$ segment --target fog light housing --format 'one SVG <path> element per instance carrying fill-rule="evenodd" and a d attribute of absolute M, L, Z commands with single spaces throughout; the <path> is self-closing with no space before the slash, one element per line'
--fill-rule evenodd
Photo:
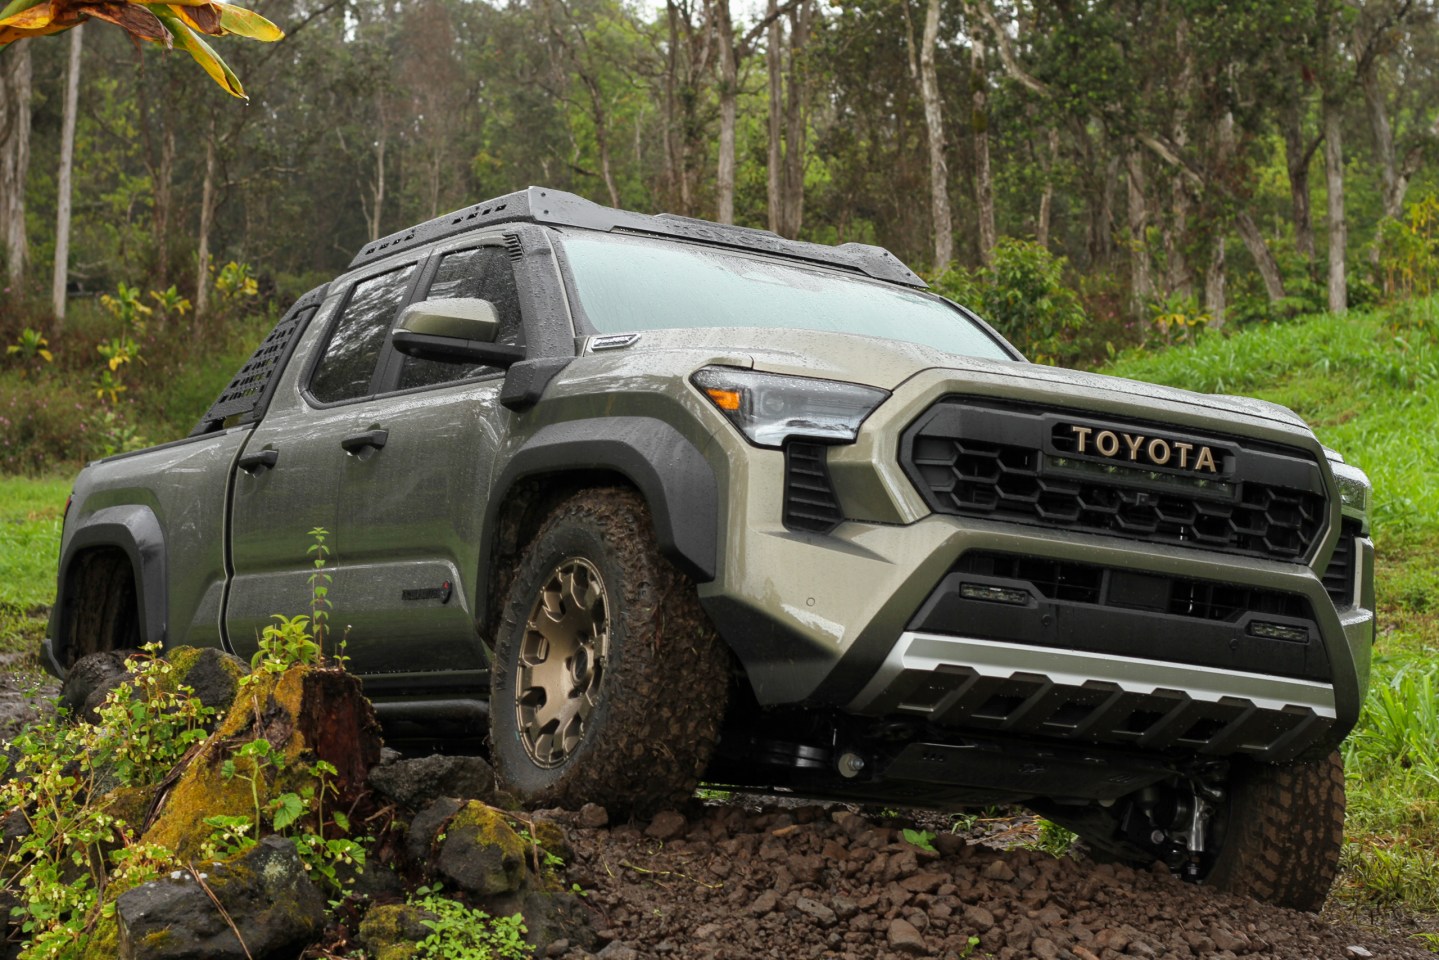
<path fill-rule="evenodd" d="M 1248 628 L 1249 634 L 1258 638 L 1300 643 L 1308 643 L 1310 639 L 1309 627 L 1265 621 L 1253 621 Z"/>
<path fill-rule="evenodd" d="M 1031 595 L 1026 590 L 979 583 L 965 582 L 960 584 L 959 593 L 963 599 L 1014 605 L 1028 605 Z"/>

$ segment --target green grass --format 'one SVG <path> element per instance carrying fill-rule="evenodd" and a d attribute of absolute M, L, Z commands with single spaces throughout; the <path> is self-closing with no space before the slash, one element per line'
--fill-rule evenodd
<path fill-rule="evenodd" d="M 33 651 L 43 635 L 49 605 L 53 602 L 63 509 L 70 490 L 70 479 L 41 479 L 0 476 L 0 653 Z"/>
<path fill-rule="evenodd" d="M 1289 324 L 1252 328 L 1227 338 L 1210 335 L 1193 348 L 1152 355 L 1126 354 L 1103 372 L 1203 391 L 1247 394 L 1289 406 L 1311 423 L 1320 439 L 1367 472 L 1375 486 L 1373 513 L 1380 634 L 1375 650 L 1370 692 L 1361 721 L 1344 747 L 1349 803 L 1342 874 L 1336 889 L 1341 900 L 1402 904 L 1416 910 L 1439 910 L 1439 644 L 1439 458 L 1439 299 L 1339 317 L 1324 315 Z"/>

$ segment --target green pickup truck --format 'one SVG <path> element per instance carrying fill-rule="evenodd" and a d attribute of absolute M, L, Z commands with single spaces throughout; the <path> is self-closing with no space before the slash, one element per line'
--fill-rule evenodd
<path fill-rule="evenodd" d="M 248 658 L 271 617 L 310 608 L 309 530 L 330 530 L 333 623 L 382 718 L 393 727 L 485 735 L 501 783 L 527 801 L 646 811 L 688 795 L 699 782 L 849 801 L 939 808 L 1021 803 L 1078 832 L 1098 856 L 1166 864 L 1190 879 L 1295 907 L 1318 909 L 1336 869 L 1345 797 L 1337 747 L 1356 721 L 1366 688 L 1375 620 L 1367 480 L 1283 407 L 1030 364 L 976 315 L 940 297 L 883 248 L 791 242 L 765 231 L 608 209 L 559 191 L 530 187 L 369 243 L 341 276 L 291 307 L 188 438 L 88 465 L 74 484 L 44 660 L 58 676 L 89 653 L 153 643 L 219 646 Z"/>

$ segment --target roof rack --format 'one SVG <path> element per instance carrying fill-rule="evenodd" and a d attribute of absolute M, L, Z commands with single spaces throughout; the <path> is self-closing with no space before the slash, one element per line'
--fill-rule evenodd
<path fill-rule="evenodd" d="M 769 231 L 721 224 L 670 214 L 653 216 L 601 206 L 571 193 L 535 186 L 466 207 L 366 244 L 349 264 L 353 268 L 400 251 L 417 247 L 482 227 L 511 222 L 529 222 L 633 234 L 665 236 L 763 252 L 849 269 L 875 278 L 924 289 L 928 285 L 889 251 L 877 246 L 855 243 L 832 246 L 784 239 Z"/>

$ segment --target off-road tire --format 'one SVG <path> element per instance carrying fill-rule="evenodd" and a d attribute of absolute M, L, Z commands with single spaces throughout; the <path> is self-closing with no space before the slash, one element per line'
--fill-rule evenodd
<path fill-rule="evenodd" d="M 693 584 L 659 553 L 648 508 L 639 494 L 625 488 L 597 488 L 579 492 L 555 507 L 527 546 L 509 588 L 495 648 L 490 709 L 491 751 L 499 785 L 527 803 L 575 807 L 586 802 L 596 802 L 615 814 L 646 814 L 690 796 L 716 745 L 725 706 L 730 673 L 728 652 L 700 607 Z M 609 635 L 596 698 L 578 745 L 553 766 L 542 765 L 532 754 L 534 739 L 524 740 L 515 692 L 528 621 L 542 591 L 565 565 L 575 562 L 598 573 L 605 596 Z"/>
<path fill-rule="evenodd" d="M 1212 887 L 1272 904 L 1312 912 L 1320 911 L 1336 872 L 1342 844 L 1346 800 L 1342 758 L 1337 751 L 1324 759 L 1278 766 L 1236 762 L 1232 770 L 1221 845 L 1204 882 Z"/>

